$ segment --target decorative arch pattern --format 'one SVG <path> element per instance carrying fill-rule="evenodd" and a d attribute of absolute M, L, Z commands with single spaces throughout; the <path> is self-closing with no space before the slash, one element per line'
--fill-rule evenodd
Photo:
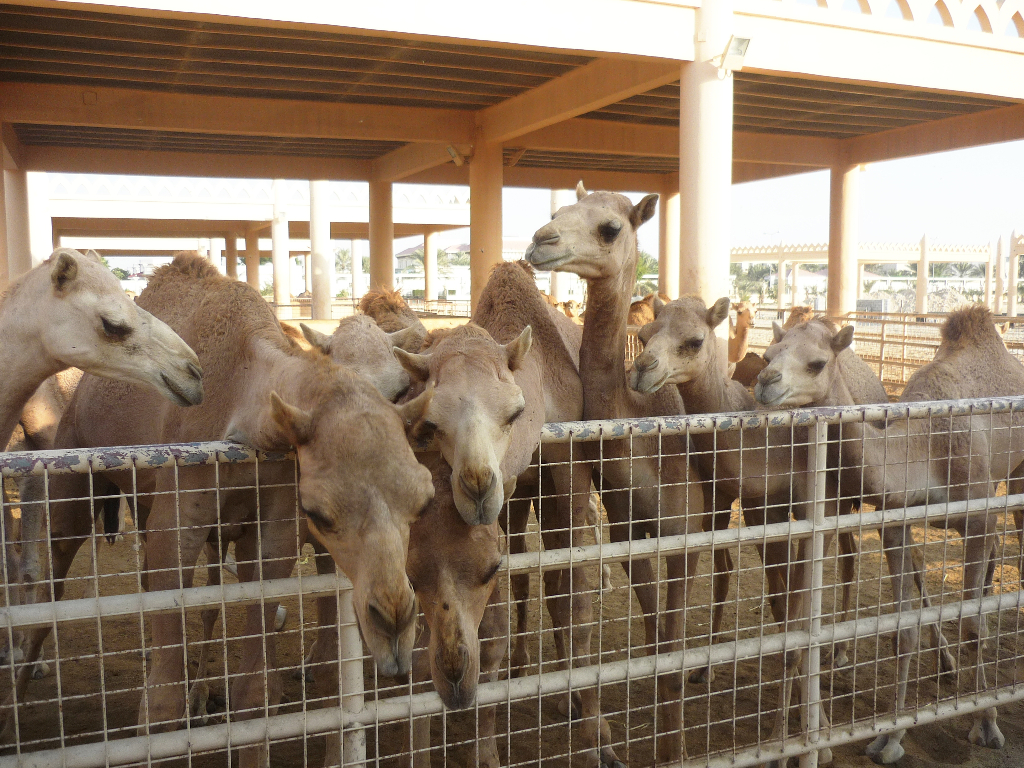
<path fill-rule="evenodd" d="M 833 11 L 842 11 L 846 14 L 855 13 L 880 18 L 902 20 L 918 23 L 928 23 L 929 19 L 937 20 L 944 26 L 960 31 L 970 31 L 975 33 L 992 34 L 1024 39 L 1024 0 L 776 0 L 785 4 L 814 6 Z"/>

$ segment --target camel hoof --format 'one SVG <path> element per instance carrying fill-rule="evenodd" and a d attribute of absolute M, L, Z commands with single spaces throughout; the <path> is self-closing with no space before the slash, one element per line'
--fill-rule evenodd
<path fill-rule="evenodd" d="M 279 631 L 283 628 L 287 618 L 287 610 L 284 606 L 279 604 L 276 611 L 274 626 L 274 631 Z"/>
<path fill-rule="evenodd" d="M 51 671 L 50 666 L 45 662 L 39 662 L 33 667 L 32 676 L 32 680 L 39 680 L 49 675 Z"/>
<path fill-rule="evenodd" d="M 688 683 L 695 684 L 710 685 L 714 680 L 714 672 L 712 666 L 696 669 L 688 676 Z"/>
<path fill-rule="evenodd" d="M 938 651 L 938 659 L 939 675 L 942 682 L 948 685 L 955 685 L 957 681 L 957 666 L 954 658 L 948 649 L 943 648 Z"/>
<path fill-rule="evenodd" d="M 604 565 L 602 569 L 602 581 L 601 592 L 610 592 L 613 588 L 611 576 L 611 567 L 608 565 Z"/>
<path fill-rule="evenodd" d="M 21 647 L 15 646 L 12 654 L 9 646 L 0 651 L 0 664 L 5 666 L 11 663 L 17 664 L 22 662 L 24 659 L 24 652 Z"/>
<path fill-rule="evenodd" d="M 304 667 L 294 670 L 291 676 L 293 680 L 298 681 L 304 680 L 307 685 L 311 685 L 315 683 L 315 681 L 312 669 Z"/>
<path fill-rule="evenodd" d="M 971 744 L 982 746 L 992 749 L 1002 749 L 1005 744 L 1005 739 L 994 720 L 983 719 L 983 720 L 976 721 L 969 734 L 969 740 Z"/>
<path fill-rule="evenodd" d="M 831 764 L 833 760 L 833 756 L 830 748 L 827 747 L 818 751 L 818 765 L 826 765 Z"/>
<path fill-rule="evenodd" d="M 835 669 L 848 666 L 850 663 L 849 655 L 845 646 L 836 646 L 831 666 Z"/>
<path fill-rule="evenodd" d="M 580 718 L 582 705 L 578 694 L 574 693 L 573 694 L 559 698 L 557 706 L 558 711 L 562 717 L 572 720 Z"/>
<path fill-rule="evenodd" d="M 883 734 L 875 739 L 865 750 L 865 754 L 871 758 L 873 762 L 879 765 L 888 765 L 896 762 L 904 756 L 905 751 L 900 742 L 892 738 L 892 734 Z"/>

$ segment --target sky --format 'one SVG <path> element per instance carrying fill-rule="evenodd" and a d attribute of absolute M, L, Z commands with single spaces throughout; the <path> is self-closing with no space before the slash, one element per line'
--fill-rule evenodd
<path fill-rule="evenodd" d="M 859 238 L 861 242 L 918 242 L 924 233 L 935 242 L 983 244 L 1024 229 L 1024 140 L 872 164 L 863 169 L 860 182 Z M 828 242 L 829 173 L 821 171 L 732 186 L 732 242 L 734 246 L 778 243 L 805 243 Z M 507 187 L 503 194 L 503 228 L 505 236 L 527 238 L 550 218 L 550 191 Z M 656 218 L 639 230 L 640 248 L 657 255 L 658 233 Z M 469 231 L 461 230 L 443 236 L 443 245 L 466 240 Z M 414 237 L 395 244 L 397 250 L 419 243 Z M 629 194 L 637 202 L 644 192 Z"/>

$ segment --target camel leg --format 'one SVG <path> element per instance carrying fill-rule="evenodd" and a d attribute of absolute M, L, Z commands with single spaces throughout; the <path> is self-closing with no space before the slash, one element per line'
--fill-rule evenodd
<path fill-rule="evenodd" d="M 505 601 L 502 597 L 500 588 L 496 588 L 484 613 L 478 632 L 480 644 L 480 682 L 497 681 L 501 663 L 504 658 L 508 640 Z M 479 768 L 501 768 L 496 738 L 496 705 L 479 708 L 475 758 L 475 765 Z"/>
<path fill-rule="evenodd" d="M 220 608 L 215 606 L 207 608 L 202 611 L 203 638 L 197 668 L 189 694 L 188 712 L 203 725 L 209 720 L 208 705 L 210 692 L 207 673 L 215 625 L 220 614 Z M 221 585 L 221 569 L 227 549 L 227 542 L 223 542 L 220 546 L 209 540 L 205 547 L 207 558 L 208 586 Z"/>
<path fill-rule="evenodd" d="M 734 567 L 730 549 L 713 550 L 713 607 L 710 626 L 710 638 L 712 643 L 718 642 L 730 589 L 730 583 Z M 705 507 L 704 530 L 726 531 L 731 520 L 731 509 L 734 499 L 715 487 L 710 483 L 704 483 L 703 494 Z M 690 674 L 688 682 L 695 684 L 710 684 L 714 679 L 713 666 L 709 664 L 706 668 L 696 669 Z"/>
<path fill-rule="evenodd" d="M 838 534 L 839 564 L 840 577 L 842 581 L 842 597 L 841 620 L 845 622 L 850 618 L 853 608 L 853 584 L 855 577 L 856 559 L 859 552 L 856 538 L 850 531 Z M 833 667 L 846 667 L 849 663 L 849 641 L 844 640 L 836 643 L 833 650 Z M 854 506 L 852 499 L 842 497 L 839 501 L 839 517 L 851 514 Z M 824 550 L 828 552 L 828 542 Z"/>
<path fill-rule="evenodd" d="M 323 667 L 337 659 L 337 599 L 335 594 L 316 598 L 316 604 L 318 628 L 316 637 L 303 662 L 304 670 L 295 670 L 294 679 L 304 678 L 307 685 L 315 682 L 317 672 L 324 673 Z M 330 575 L 335 573 L 336 569 L 334 560 L 320 542 L 311 536 L 309 542 L 314 550 L 314 561 L 318 575 Z"/>
<path fill-rule="evenodd" d="M 555 629 L 556 648 L 562 668 L 589 666 L 593 624 L 592 595 L 586 569 L 582 567 L 545 572 L 544 581 L 548 609 Z M 542 478 L 549 475 L 555 486 L 556 500 L 554 508 L 549 504 L 538 517 L 545 549 L 565 548 L 581 544 L 590 497 L 590 469 L 587 465 L 561 463 L 556 461 L 542 473 Z M 624 767 L 611 745 L 610 727 L 601 712 L 596 688 L 588 687 L 575 692 L 579 700 L 583 741 L 590 751 L 589 760 L 597 759 L 602 766 Z M 562 701 L 567 715 L 573 700 L 567 698 Z"/>
<path fill-rule="evenodd" d="M 516 609 L 516 629 L 510 662 L 510 676 L 515 677 L 521 676 L 530 665 L 530 658 L 527 634 L 527 620 L 529 593 L 529 574 L 523 573 L 510 576 L 511 587 Z M 520 482 L 507 505 L 507 521 L 505 527 L 508 539 L 510 555 L 525 552 L 525 536 L 531 505 L 531 498 L 537 497 L 537 486 Z"/>
<path fill-rule="evenodd" d="M 1024 584 L 1024 511 L 1017 510 L 1013 512 L 1014 523 L 1018 539 L 1018 578 Z M 1007 482 L 1007 495 L 1014 495 L 1024 493 L 1024 462 L 1012 472 Z"/>

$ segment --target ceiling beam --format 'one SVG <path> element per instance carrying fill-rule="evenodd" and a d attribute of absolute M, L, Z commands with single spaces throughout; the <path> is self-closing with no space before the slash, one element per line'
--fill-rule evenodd
<path fill-rule="evenodd" d="M 844 140 L 842 145 L 852 163 L 867 163 L 1016 140 L 1024 139 L 1024 105 L 1013 105 L 866 135 Z"/>
<path fill-rule="evenodd" d="M 460 165 L 466 156 L 472 154 L 472 148 L 468 145 L 454 145 L 442 143 L 413 142 L 396 149 L 372 161 L 370 179 L 376 181 L 398 181 L 416 173 L 450 162 L 458 158 Z"/>
<path fill-rule="evenodd" d="M 678 80 L 680 76 L 680 61 L 647 60 L 598 59 L 528 91 L 477 112 L 476 121 L 479 131 L 479 140 L 484 143 L 507 142 L 519 136 L 594 110 Z"/>
<path fill-rule="evenodd" d="M 24 148 L 10 124 L 3 122 L 0 126 L 0 145 L 2 145 L 2 168 L 5 170 L 22 170 L 24 162 Z"/>
<path fill-rule="evenodd" d="M 732 184 L 739 184 L 748 182 L 812 172 L 824 169 L 805 165 L 756 163 L 734 161 L 732 173 Z"/>
<path fill-rule="evenodd" d="M 127 129 L 149 129 L 195 133 L 406 141 L 433 141 L 469 144 L 473 133 L 473 113 L 468 111 L 344 103 L 265 99 L 160 92 L 132 89 L 8 82 L 0 84 L 0 100 L 4 122 L 88 126 Z"/>

